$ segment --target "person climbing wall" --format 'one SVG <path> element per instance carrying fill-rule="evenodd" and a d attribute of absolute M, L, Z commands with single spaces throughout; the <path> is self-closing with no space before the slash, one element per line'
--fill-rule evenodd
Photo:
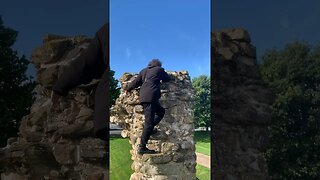
<path fill-rule="evenodd" d="M 159 102 L 161 95 L 160 86 L 161 82 L 167 82 L 170 80 L 170 76 L 166 73 L 162 67 L 162 63 L 157 59 L 152 59 L 149 63 L 147 67 L 141 70 L 139 74 L 126 88 L 125 93 L 129 92 L 133 89 L 141 86 L 139 94 L 139 99 L 140 103 L 143 107 L 145 119 L 143 131 L 141 137 L 141 142 L 139 146 L 138 153 L 142 155 L 143 154 L 150 154 L 157 153 L 153 150 L 149 150 L 146 146 L 151 135 L 156 133 L 158 131 L 154 127 L 161 121 L 165 114 L 165 110 Z"/>

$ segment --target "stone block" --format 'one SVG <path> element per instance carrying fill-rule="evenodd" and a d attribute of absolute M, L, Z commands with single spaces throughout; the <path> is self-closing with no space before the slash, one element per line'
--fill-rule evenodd
<path fill-rule="evenodd" d="M 58 143 L 53 146 L 52 151 L 55 158 L 57 162 L 64 165 L 68 165 L 76 163 L 77 159 L 76 150 L 76 146 L 70 142 L 65 142 L 67 143 Z"/>

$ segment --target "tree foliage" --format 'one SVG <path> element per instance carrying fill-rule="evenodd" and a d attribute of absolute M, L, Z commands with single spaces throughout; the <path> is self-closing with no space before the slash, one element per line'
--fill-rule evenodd
<path fill-rule="evenodd" d="M 25 115 L 29 113 L 31 105 L 34 100 L 32 92 L 35 86 L 35 82 L 30 78 L 32 77 L 27 77 L 26 72 L 29 62 L 24 55 L 21 57 L 18 56 L 17 52 L 10 47 L 15 43 L 18 33 L 18 32 L 8 27 L 4 26 L 1 16 L 0 17 L 0 145 L 1 147 L 6 145 L 6 140 L 10 137 L 17 136 L 18 129 L 21 118 Z"/>
<path fill-rule="evenodd" d="M 115 72 L 116 71 L 110 70 L 110 76 L 109 87 L 110 103 L 110 107 L 115 104 L 116 99 L 119 97 L 120 93 L 120 87 L 118 85 L 119 80 L 118 82 L 118 80 L 114 78 Z"/>
<path fill-rule="evenodd" d="M 195 96 L 194 113 L 195 123 L 196 127 L 207 127 L 207 128 L 211 126 L 210 107 L 210 88 L 211 90 L 210 81 L 210 77 L 209 77 L 205 75 L 200 76 L 192 79 L 192 85 L 195 91 Z"/>
<path fill-rule="evenodd" d="M 263 57 L 263 63 L 261 67 L 261 71 L 263 78 L 269 85 L 276 95 L 276 99 L 272 106 L 273 110 L 273 122 L 269 129 L 270 135 L 270 148 L 265 152 L 270 174 L 273 179 L 319 179 L 320 175 L 320 95 L 320 47 L 313 49 L 306 43 L 296 42 L 287 45 L 283 50 L 269 50 Z"/>

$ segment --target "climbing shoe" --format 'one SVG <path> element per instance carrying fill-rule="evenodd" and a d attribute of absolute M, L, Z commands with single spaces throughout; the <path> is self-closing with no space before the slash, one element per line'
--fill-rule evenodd
<path fill-rule="evenodd" d="M 151 132 L 151 135 L 154 135 L 159 132 L 158 131 L 156 128 L 152 130 L 154 131 Z"/>
<path fill-rule="evenodd" d="M 138 154 L 142 155 L 145 154 L 155 154 L 156 152 L 156 151 L 148 149 L 147 147 L 139 147 L 138 152 Z"/>

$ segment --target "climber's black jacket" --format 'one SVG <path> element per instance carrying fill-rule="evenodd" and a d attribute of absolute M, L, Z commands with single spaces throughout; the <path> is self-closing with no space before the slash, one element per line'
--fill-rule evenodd
<path fill-rule="evenodd" d="M 140 103 L 147 102 L 154 102 L 158 100 L 161 96 L 160 85 L 160 81 L 161 79 L 164 83 L 170 80 L 170 76 L 165 72 L 163 68 L 154 64 L 149 64 L 147 68 L 142 69 L 139 74 L 128 86 L 126 90 L 129 91 L 140 86 L 141 86 L 139 94 L 139 99 Z"/>
<path fill-rule="evenodd" d="M 109 78 L 109 24 L 105 24 L 96 32 L 95 36 L 88 47 L 88 48 L 83 51 L 77 59 L 73 61 L 70 65 L 62 74 L 54 85 L 52 90 L 58 94 L 64 96 L 68 95 L 69 90 L 81 84 L 85 84 L 89 83 L 93 79 L 101 79 L 97 87 L 95 94 L 94 124 L 94 132 L 98 137 L 103 139 L 107 139 L 109 124 L 108 120 L 109 118 L 109 110 L 108 106 L 109 98 L 108 94 L 109 86 L 108 82 Z"/>

